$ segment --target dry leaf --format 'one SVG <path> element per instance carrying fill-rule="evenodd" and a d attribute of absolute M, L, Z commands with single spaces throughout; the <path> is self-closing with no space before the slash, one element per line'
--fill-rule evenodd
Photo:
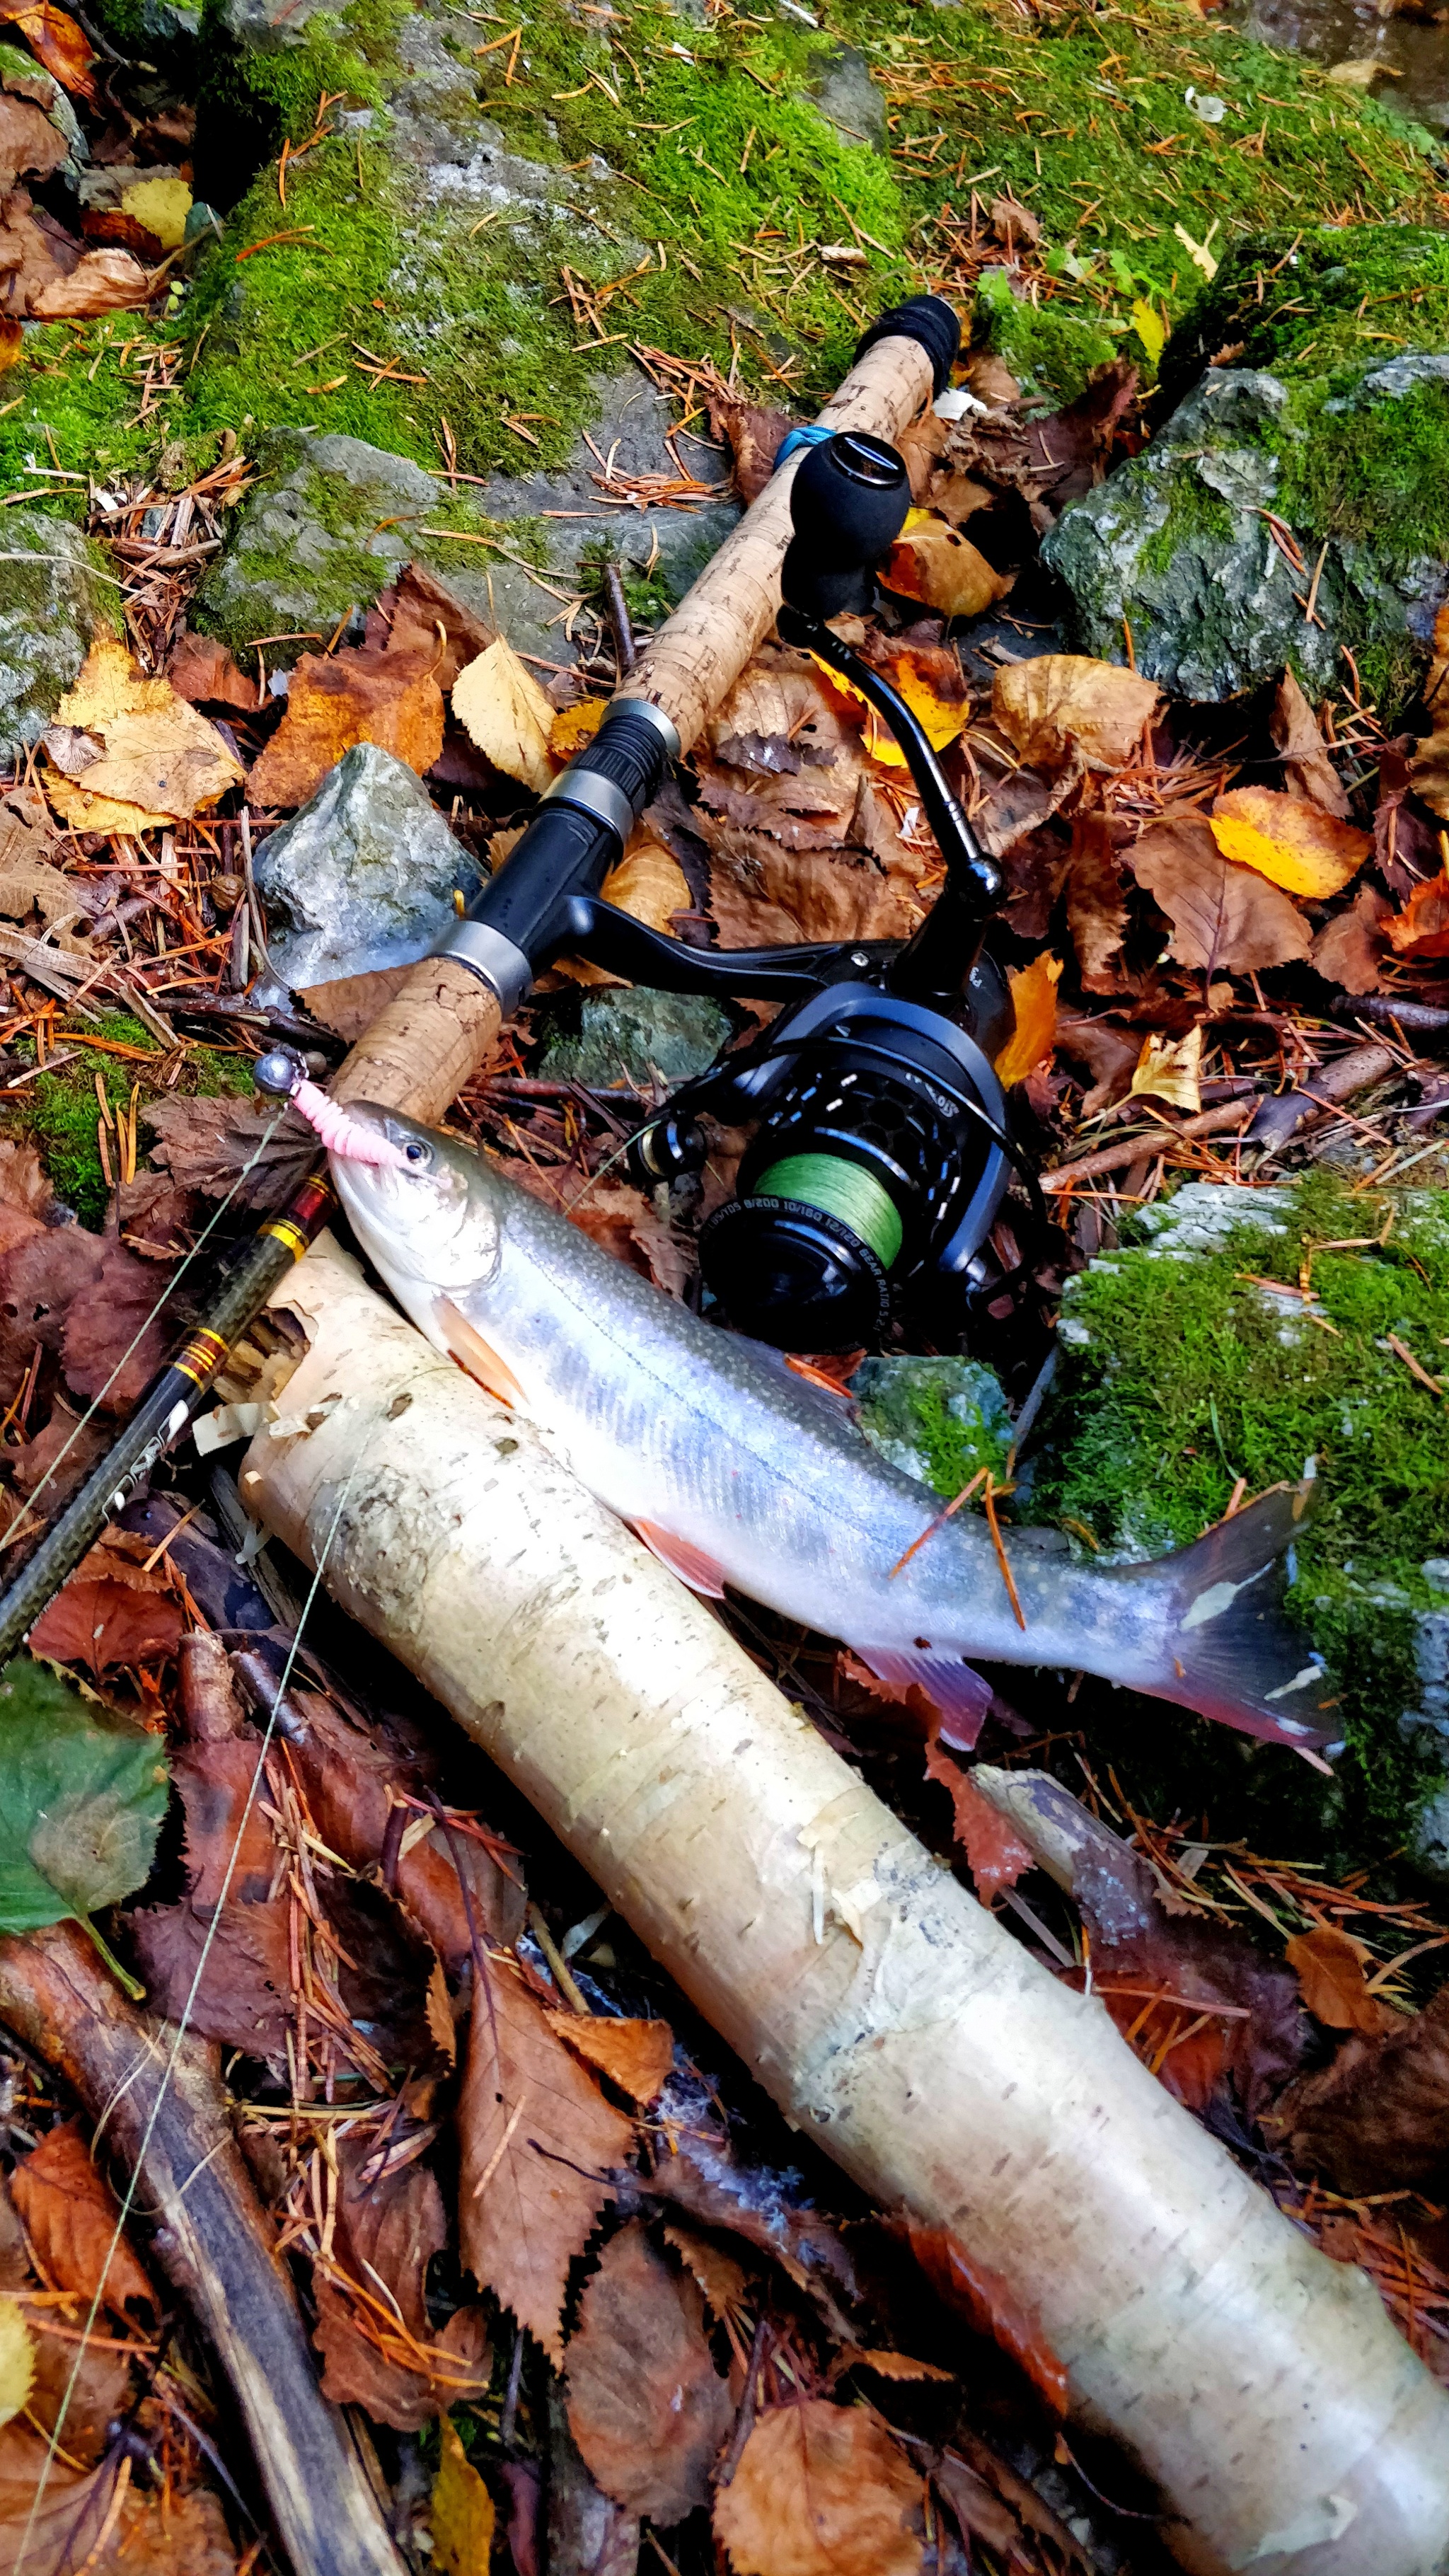
<path fill-rule="evenodd" d="M 432 2565 L 443 2576 L 489 2576 L 495 2523 L 494 2505 L 488 2487 L 468 2458 L 450 2417 L 444 2416 L 440 2426 L 440 2463 L 431 2498 Z"/>
<path fill-rule="evenodd" d="M 974 618 L 1010 592 L 1015 580 L 1015 573 L 999 574 L 983 555 L 950 521 L 932 512 L 911 511 L 902 534 L 891 551 L 882 578 L 886 589 L 921 602 L 946 617 Z"/>
<path fill-rule="evenodd" d="M 1296 1971 L 1305 2004 L 1316 2019 L 1332 2030 L 1353 2030 L 1376 2038 L 1401 2027 L 1402 2017 L 1369 1993 L 1363 1965 L 1374 1953 L 1335 1924 L 1321 1923 L 1287 1941 L 1285 1955 L 1289 1965 Z"/>
<path fill-rule="evenodd" d="M 993 681 L 992 712 L 996 723 L 1023 761 L 1055 768 L 1079 754 L 1089 768 L 1116 770 L 1128 765 L 1162 694 L 1156 684 L 1121 666 L 1074 655 L 1050 654 L 1001 668 Z"/>
<path fill-rule="evenodd" d="M 717 439 L 724 437 L 730 448 L 736 489 L 747 506 L 757 499 L 773 475 L 775 455 L 792 424 L 788 415 L 736 398 L 725 392 L 707 396 L 711 433 Z"/>
<path fill-rule="evenodd" d="M 1440 876 L 1417 886 L 1402 913 L 1390 916 L 1383 925 L 1396 954 L 1414 960 L 1430 960 L 1449 956 L 1449 868 Z"/>
<path fill-rule="evenodd" d="M 36 2373 L 36 2350 L 20 2304 L 14 2297 L 2 2297 L 0 2301 L 0 2427 L 8 2423 L 29 2404 Z"/>
<path fill-rule="evenodd" d="M 193 705 L 208 703 L 223 705 L 241 712 L 255 713 L 265 704 L 256 681 L 243 672 L 221 640 L 183 628 L 168 663 L 167 676 L 177 694 Z"/>
<path fill-rule="evenodd" d="M 1012 1035 L 995 1060 L 995 1070 L 1003 1088 L 1011 1088 L 1051 1055 L 1055 1044 L 1058 984 L 1063 970 L 1062 962 L 1044 952 L 1022 970 L 1008 969 L 1008 978 L 1015 1017 Z"/>
<path fill-rule="evenodd" d="M 1002 193 L 991 204 L 989 219 L 992 229 L 1009 250 L 1016 244 L 1031 249 L 1041 240 L 1043 228 L 1041 221 L 1034 213 L 1017 202 L 1010 193 Z"/>
<path fill-rule="evenodd" d="M 1297 2081 L 1281 2099 L 1273 2116 L 1274 2128 L 1284 2132 L 1284 2151 L 1294 2166 L 1323 2174 L 1337 2191 L 1351 2196 L 1424 2186 L 1443 2171 L 1449 2116 L 1449 1983 L 1445 1983 L 1422 2013 L 1409 2018 L 1395 2015 L 1391 2029 L 1377 2039 L 1355 2032 L 1345 2040 L 1332 2064 Z"/>
<path fill-rule="evenodd" d="M 303 655 L 294 668 L 283 722 L 254 765 L 247 785 L 253 806 L 296 807 L 312 796 L 346 750 L 361 742 L 374 743 L 421 774 L 435 763 L 442 750 L 444 705 L 434 672 L 440 652 L 436 642 L 430 651 L 404 651 L 364 646 L 342 650 L 333 656 Z"/>
<path fill-rule="evenodd" d="M 435 1958 L 430 1972 L 425 1998 L 425 2014 L 430 2034 L 439 2053 L 450 2067 L 456 2065 L 457 2041 L 450 1995 L 441 1961 Z"/>
<path fill-rule="evenodd" d="M 1366 885 L 1360 888 L 1351 907 L 1329 920 L 1314 938 L 1310 963 L 1320 976 L 1351 994 L 1377 992 L 1381 981 L 1381 968 L 1386 946 L 1386 925 L 1393 908 L 1376 887 Z"/>
<path fill-rule="evenodd" d="M 1030 1848 L 991 1801 L 972 1783 L 971 1776 L 933 1738 L 926 1748 L 925 1776 L 947 1788 L 953 1800 L 955 1837 L 962 1845 L 981 1901 L 990 1906 L 1001 1889 L 1011 1887 L 1022 1874 L 1036 1865 Z"/>
<path fill-rule="evenodd" d="M 123 213 L 151 234 L 160 244 L 163 251 L 179 250 L 185 239 L 186 221 L 193 202 L 191 187 L 183 178 L 157 177 L 144 178 L 123 190 L 120 202 Z"/>
<path fill-rule="evenodd" d="M 1016 2361 L 1056 2414 L 1066 2413 L 1068 2390 L 1067 2370 L 1047 2341 L 1037 2318 L 1021 2306 L 1009 2284 L 992 2268 L 978 2261 L 950 2230 L 923 2227 L 907 2221 L 907 2232 L 912 2252 L 942 2301 L 966 2316 L 976 2331 L 991 2338 Z"/>
<path fill-rule="evenodd" d="M 1070 868 L 1067 883 L 1067 918 L 1085 990 L 1099 994 L 1115 994 L 1122 984 L 1121 953 L 1129 922 L 1117 855 L 1118 843 L 1112 822 L 1102 813 L 1090 812 L 1073 818 Z"/>
<path fill-rule="evenodd" d="M 381 593 L 367 614 L 363 643 L 396 651 L 422 652 L 429 656 L 440 690 L 450 690 L 459 672 L 494 640 L 495 630 L 454 594 L 436 575 L 414 561 Z"/>
<path fill-rule="evenodd" d="M 1070 1014 L 1058 1016 L 1058 1050 L 1086 1065 L 1092 1077 L 1092 1085 L 1083 1098 L 1082 1115 L 1086 1119 L 1125 1096 L 1140 1050 L 1136 1032 L 1110 1017 L 1094 1020 Z"/>
<path fill-rule="evenodd" d="M 0 92 L 0 198 L 8 195 L 23 172 L 40 179 L 48 177 L 67 156 L 66 140 L 39 105 L 6 92 Z"/>
<path fill-rule="evenodd" d="M 864 2406 L 841 2407 L 822 2399 L 809 2399 L 761 2411 L 744 2446 L 732 2480 L 715 2494 L 714 2527 L 736 2576 L 921 2576 L 924 2549 L 918 2528 L 923 2484 L 875 2412 Z"/>
<path fill-rule="evenodd" d="M 587 2062 L 643 2108 L 655 2100 L 671 2070 L 674 2042 L 671 2026 L 664 2021 L 581 2015 L 551 2010 L 546 2016 L 552 2028 Z"/>
<path fill-rule="evenodd" d="M 75 687 L 60 700 L 57 723 L 99 737 L 104 753 L 74 780 L 52 771 L 44 781 L 51 804 L 74 829 L 130 833 L 202 814 L 243 779 L 243 769 L 216 729 L 180 697 L 166 677 L 142 678 L 125 646 L 107 637 L 92 645 Z"/>
<path fill-rule="evenodd" d="M 637 824 L 622 858 L 606 877 L 600 890 L 603 899 L 654 929 L 671 936 L 673 915 L 691 910 L 690 889 L 678 862 L 643 824 Z M 566 957 L 555 960 L 556 971 L 582 986 L 608 986 L 622 979 L 584 958 Z"/>
<path fill-rule="evenodd" d="M 66 276 L 55 280 L 30 297 L 29 314 L 36 319 L 90 319 L 110 311 L 135 309 L 149 302 L 157 290 L 154 275 L 122 248 L 104 248 L 85 254 Z"/>
<path fill-rule="evenodd" d="M 1307 925 L 1286 894 L 1256 871 L 1233 864 L 1224 857 L 1207 823 L 1182 821 L 1150 827 L 1127 854 L 1134 873 L 1173 925 L 1169 955 L 1186 967 L 1228 973 L 1267 968 L 1308 956 L 1312 945 Z"/>
<path fill-rule="evenodd" d="M 587 698 L 556 713 L 549 728 L 548 748 L 556 760 L 567 764 L 596 735 L 610 701 L 599 698 Z"/>
<path fill-rule="evenodd" d="M 903 2383 L 929 2381 L 950 2382 L 956 2375 L 941 2366 L 927 2363 L 889 2349 L 867 2348 L 848 2352 L 848 2366 L 855 2368 L 868 2367 L 880 2378 Z"/>
<path fill-rule="evenodd" d="M 0 372 L 4 372 L 19 358 L 24 346 L 24 332 L 20 321 L 9 316 L 0 316 Z"/>
<path fill-rule="evenodd" d="M 1408 763 L 1408 781 L 1414 792 L 1436 816 L 1449 822 L 1449 727 L 1443 727 L 1417 743 L 1415 755 Z"/>
<path fill-rule="evenodd" d="M 549 755 L 549 739 L 556 711 L 506 639 L 501 635 L 460 672 L 452 691 L 452 710 L 477 748 L 503 774 L 541 794 L 555 774 Z"/>
<path fill-rule="evenodd" d="M 5 0 L 0 9 L 0 24 L 15 24 L 24 35 L 36 57 L 63 87 L 94 105 L 100 105 L 100 95 L 91 68 L 97 56 L 78 23 L 51 0 Z"/>
<path fill-rule="evenodd" d="M 1213 835 L 1225 858 L 1249 867 L 1296 896 L 1321 900 L 1340 892 L 1373 851 L 1373 836 L 1324 811 L 1322 806 L 1260 787 L 1229 790 L 1216 798 L 1210 821 Z"/>
<path fill-rule="evenodd" d="M 699 808 L 694 819 L 710 850 L 711 907 L 719 930 L 721 948 L 791 944 L 803 941 L 854 941 L 909 937 L 921 908 L 908 903 L 897 879 L 889 878 L 873 861 L 842 848 L 793 854 L 772 837 L 719 822 Z"/>
<path fill-rule="evenodd" d="M 1271 735 L 1282 757 L 1286 782 L 1291 792 L 1311 800 L 1329 814 L 1344 820 L 1350 812 L 1349 798 L 1327 752 L 1316 716 L 1292 671 L 1285 671 L 1279 684 L 1270 721 Z"/>
<path fill-rule="evenodd" d="M 1131 1094 L 1151 1096 L 1195 1114 L 1201 1109 L 1200 1075 L 1203 1039 L 1201 1023 L 1176 1042 L 1151 1032 L 1145 1040 L 1130 1086 Z"/>
<path fill-rule="evenodd" d="M 611 2190 L 608 2175 L 625 2160 L 633 2140 L 633 2123 L 606 2103 L 593 2080 L 550 2028 L 545 2008 L 507 1966 L 496 1965 L 474 2003 L 459 2117 L 461 2140 L 459 2223 L 462 2260 L 541 2342 L 555 2362 L 562 2363 L 561 2315 L 570 2264 L 581 2251 Z"/>
<path fill-rule="evenodd" d="M 1441 716 L 1449 716 L 1449 598 L 1437 610 L 1433 632 L 1431 660 L 1423 691 L 1424 705 L 1436 724 Z"/>
<path fill-rule="evenodd" d="M 665 2240 L 673 2247 L 692 2274 L 714 2319 L 721 2320 L 739 2312 L 753 2275 L 708 2238 L 676 2222 L 664 2227 Z"/>
<path fill-rule="evenodd" d="M 109 1669 L 157 1662 L 176 1654 L 185 1623 L 179 1605 L 167 1596 L 136 1589 L 109 1576 L 84 1578 L 78 1572 L 56 1593 L 30 1634 L 32 1652 L 61 1662 L 81 1662 L 97 1675 Z"/>
<path fill-rule="evenodd" d="M 702 2296 L 693 2279 L 676 2273 L 654 2250 L 643 2225 L 635 2220 L 610 2242 L 581 2299 L 579 2325 L 567 2349 L 568 2415 L 573 2438 L 594 2481 L 615 2503 L 668 2527 L 709 2500 L 709 2474 L 734 2414 L 728 2386 L 715 2369 L 705 2335 Z"/>
<path fill-rule="evenodd" d="M 46 2278 L 51 2283 L 89 2300 L 101 2292 L 104 2304 L 128 2327 L 133 2321 L 126 2312 L 133 2303 L 153 2317 L 160 2312 L 152 2288 L 119 2228 L 119 2205 L 91 2159 L 77 2121 L 69 2121 L 50 2131 L 33 2151 L 18 2162 L 10 2179 L 10 2191 Z"/>

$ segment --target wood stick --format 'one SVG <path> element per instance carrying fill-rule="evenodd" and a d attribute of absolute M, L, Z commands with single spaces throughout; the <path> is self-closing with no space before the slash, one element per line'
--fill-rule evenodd
<path fill-rule="evenodd" d="M 1449 2546 L 1449 2398 L 1395 2330 L 1364 2277 L 1323 2257 L 1134 2056 L 1097 2000 L 1064 1987 L 941 1867 L 750 1661 L 716 1619 L 547 1450 L 526 1420 L 497 1406 L 363 1284 L 355 1264 L 324 1244 L 278 1293 L 312 1338 L 287 1402 L 319 1427 L 303 1437 L 254 1442 L 241 1474 L 248 1505 L 308 1563 L 327 1546 L 326 1583 L 343 1610 L 389 1647 L 519 1785 L 646 1946 L 797 2124 L 879 2202 L 955 2233 L 978 2261 L 1003 2274 L 1067 2369 L 1073 2411 L 1127 2443 L 1165 2495 L 1164 2537 L 1197 2576 L 1303 2555 L 1317 2576 L 1423 2576 Z"/>
<path fill-rule="evenodd" d="M 185 2296 L 224 2369 L 245 2422 L 262 2483 L 295 2576 L 405 2576 L 344 2418 L 321 2397 L 313 2353 L 235 2138 L 215 2047 L 187 2039 L 162 2094 L 175 2034 L 129 2006 L 75 1925 L 60 1925 L 38 1935 L 0 1942 L 0 2020 L 57 2071 L 100 2127 L 98 2150 L 132 2172 L 141 2156 L 137 2211 L 157 2228 L 150 2248 L 170 2283 Z M 142 2154 L 142 2139 L 160 2094 L 161 2110 Z"/>
<path fill-rule="evenodd" d="M 1129 1168 L 1134 1162 L 1170 1151 L 1176 1142 L 1232 1133 L 1260 1115 L 1268 1103 L 1281 1097 L 1295 1106 L 1292 1127 L 1382 1078 L 1400 1060 L 1392 1048 L 1371 1043 L 1311 1075 L 1311 1088 L 1283 1095 L 1265 1094 L 1225 1102 L 1174 1127 L 1166 1125 L 1145 1134 L 1141 1131 L 1041 1176 L 1042 1192 L 1052 1194 L 1068 1191 L 1081 1182 Z"/>
<path fill-rule="evenodd" d="M 615 699 L 647 698 L 670 715 L 687 750 L 773 624 L 780 600 L 780 570 L 791 533 L 789 493 L 799 459 L 792 459 L 776 474 L 623 680 Z M 407 1109 L 425 1121 L 438 1118 L 495 1046 L 502 1026 L 497 999 L 468 969 L 447 959 L 429 959 L 416 967 L 349 1056 L 332 1086 L 333 1096 Z M 895 439 L 931 398 L 931 359 L 913 340 L 889 337 L 867 350 L 819 416 L 833 430 L 856 429 Z"/>

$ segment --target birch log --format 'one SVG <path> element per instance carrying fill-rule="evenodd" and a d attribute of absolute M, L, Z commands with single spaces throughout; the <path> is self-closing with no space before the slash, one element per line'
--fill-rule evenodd
<path fill-rule="evenodd" d="M 316 1427 L 254 1442 L 241 1477 L 247 1505 L 324 1577 L 336 1600 L 395 1653 L 522 1788 L 640 1937 L 783 2107 L 871 2196 L 953 2230 L 1031 2306 L 1068 2371 L 1073 2410 L 1132 2449 L 1181 2518 L 1167 2533 L 1195 2576 L 1429 2576 L 1449 2564 L 1449 2399 L 1398 2335 L 1364 2275 L 1326 2260 L 1136 2060 L 1098 2003 L 1060 1985 L 932 1858 L 754 1667 L 713 1616 L 580 1487 L 529 1430 L 438 1356 L 328 1245 L 278 1295 L 307 1325 L 312 1347 L 287 1392 L 287 1417 Z"/>

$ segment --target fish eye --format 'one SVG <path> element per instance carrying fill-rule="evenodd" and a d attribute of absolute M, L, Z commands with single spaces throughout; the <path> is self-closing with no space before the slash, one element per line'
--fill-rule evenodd
<path fill-rule="evenodd" d="M 432 1161 L 431 1148 L 421 1140 L 413 1139 L 407 1142 L 403 1149 L 406 1161 L 412 1168 L 421 1169 Z"/>

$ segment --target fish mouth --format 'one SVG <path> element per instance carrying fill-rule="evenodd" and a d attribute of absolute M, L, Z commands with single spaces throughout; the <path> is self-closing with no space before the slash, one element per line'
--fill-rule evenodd
<path fill-rule="evenodd" d="M 341 1204 L 363 1248 L 382 1270 L 440 1285 L 458 1285 L 491 1266 L 490 1247 L 475 1239 L 479 1229 L 469 1225 L 471 1198 L 468 1175 L 445 1142 L 409 1118 L 373 1103 L 348 1103 L 348 1116 L 379 1133 L 400 1152 L 398 1164 L 376 1165 L 335 1153 L 331 1170 Z"/>

